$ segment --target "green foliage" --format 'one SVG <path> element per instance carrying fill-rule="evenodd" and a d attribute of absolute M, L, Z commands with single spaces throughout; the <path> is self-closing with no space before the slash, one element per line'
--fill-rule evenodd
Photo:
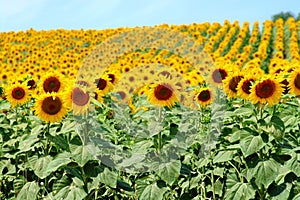
<path fill-rule="evenodd" d="M 191 112 L 176 106 L 171 110 L 166 108 L 161 114 L 164 119 L 163 123 L 158 123 L 156 111 L 152 108 L 148 111 L 140 111 L 132 115 L 128 109 L 115 107 L 113 119 L 106 116 L 113 110 L 109 107 L 101 107 L 97 109 L 97 120 L 101 123 L 101 127 L 93 127 L 94 119 L 88 122 L 88 127 L 76 122 L 71 114 L 62 122 L 49 125 L 42 122 L 33 116 L 26 106 L 19 108 L 19 113 L 27 113 L 18 115 L 13 110 L 0 114 L 0 157 L 0 186 L 2 199 L 150 199 L 279 199 L 299 199 L 300 187 L 300 126 L 300 110 L 298 100 L 292 97 L 286 104 L 279 104 L 272 107 L 262 107 L 238 100 L 226 102 L 226 112 L 221 113 L 221 105 L 215 105 L 212 109 L 208 108 L 198 112 Z M 104 153 L 102 148 L 92 143 L 83 143 L 86 139 L 82 133 L 84 127 L 91 134 L 101 133 L 101 135 L 123 149 L 131 149 L 130 157 L 123 162 L 119 162 L 119 167 L 125 167 L 149 157 L 144 153 L 151 152 L 171 153 L 163 149 L 177 146 L 183 147 L 177 149 L 178 157 L 165 159 L 160 162 L 148 163 L 151 170 L 143 171 L 132 171 L 120 170 L 113 165 L 109 165 L 98 157 Z M 206 136 L 216 137 L 215 144 L 204 151 Z M 0 109 L 10 109 L 3 100 L 0 104 Z M 158 140 L 160 133 L 162 147 L 159 152 Z M 223 126 L 218 127 L 215 121 L 222 120 Z M 214 134 L 220 130 L 220 136 Z M 144 102 L 136 102 L 142 106 Z M 191 133 L 197 133 L 193 138 Z M 134 167 L 140 169 L 137 163 Z"/>

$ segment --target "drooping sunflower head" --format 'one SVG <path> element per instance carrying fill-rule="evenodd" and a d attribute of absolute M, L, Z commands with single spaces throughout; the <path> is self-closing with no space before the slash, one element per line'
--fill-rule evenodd
<path fill-rule="evenodd" d="M 251 87 L 250 92 L 251 92 L 249 98 L 252 100 L 253 104 L 260 103 L 260 104 L 264 104 L 268 103 L 271 106 L 279 102 L 283 92 L 283 89 L 278 81 L 274 78 L 270 76 L 265 76 L 260 80 L 256 81 L 254 85 Z"/>
<path fill-rule="evenodd" d="M 228 98 L 234 98 L 238 97 L 238 89 L 237 87 L 239 83 L 244 77 L 245 76 L 241 73 L 237 72 L 233 73 L 231 73 L 227 76 L 223 82 L 224 82 L 224 90 L 227 94 Z"/>
<path fill-rule="evenodd" d="M 207 88 L 200 88 L 202 89 L 195 90 L 195 94 L 194 99 L 201 107 L 205 107 L 211 104 L 212 104 L 213 100 L 213 91 L 211 89 Z"/>
<path fill-rule="evenodd" d="M 60 122 L 68 112 L 68 110 L 62 94 L 53 92 L 51 93 L 45 93 L 37 97 L 35 104 L 33 109 L 36 116 L 37 116 L 42 120 L 48 123 Z"/>
<path fill-rule="evenodd" d="M 8 100 L 12 107 L 15 107 L 19 105 L 22 105 L 29 101 L 31 97 L 30 94 L 29 88 L 26 83 L 15 82 L 15 83 L 5 87 L 5 95 L 7 100 Z"/>
<path fill-rule="evenodd" d="M 290 75 L 288 79 L 287 79 L 289 83 L 288 85 L 290 89 L 290 93 L 296 95 L 296 96 L 300 95 L 300 69 L 295 69 Z"/>

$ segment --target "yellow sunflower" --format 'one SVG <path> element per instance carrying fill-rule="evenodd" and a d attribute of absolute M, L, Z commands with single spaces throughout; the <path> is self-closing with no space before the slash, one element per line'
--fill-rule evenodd
<path fill-rule="evenodd" d="M 253 101 L 251 102 L 254 104 L 258 103 L 265 104 L 267 103 L 271 106 L 277 103 L 279 103 L 281 96 L 283 92 L 283 89 L 278 81 L 270 76 L 265 76 L 260 80 L 255 82 L 255 84 L 251 87 L 250 92 L 249 99 Z"/>
<path fill-rule="evenodd" d="M 87 114 L 91 109 L 91 103 L 90 103 L 92 96 L 91 92 L 83 89 L 84 88 L 77 87 L 75 86 L 72 90 L 71 95 L 72 93 L 72 104 L 73 114 L 76 115 L 87 115 Z"/>
<path fill-rule="evenodd" d="M 237 86 L 237 93 L 238 97 L 240 97 L 245 100 L 249 100 L 249 96 L 251 92 L 250 91 L 251 87 L 254 83 L 256 79 L 256 76 L 252 74 L 248 74 L 250 75 L 246 75 L 243 79 L 241 79 Z"/>
<path fill-rule="evenodd" d="M 209 105 L 213 102 L 213 91 L 211 89 L 207 88 L 203 88 L 195 90 L 195 94 L 194 99 L 200 106 L 205 107 Z"/>
<path fill-rule="evenodd" d="M 105 94 L 111 91 L 111 90 L 113 86 L 108 75 L 106 74 L 104 75 L 100 78 L 96 79 L 95 82 L 97 89 L 102 91 L 103 93 L 104 94 Z"/>
<path fill-rule="evenodd" d="M 51 93 L 45 93 L 37 97 L 35 104 L 33 109 L 36 116 L 37 116 L 42 120 L 48 123 L 61 122 L 64 117 L 67 114 L 68 110 L 67 108 L 62 94 L 53 92 Z"/>
<path fill-rule="evenodd" d="M 178 98 L 177 89 L 170 81 L 160 81 L 159 83 L 155 83 L 150 85 L 150 87 L 148 91 L 146 91 L 147 98 L 150 103 L 157 106 L 167 106 L 170 108 L 176 103 L 174 102 L 178 102 Z"/>
<path fill-rule="evenodd" d="M 231 69 L 228 64 L 226 65 L 224 65 L 224 67 L 219 66 L 215 69 L 210 72 L 210 76 L 208 77 L 207 77 L 206 81 L 214 86 L 218 87 L 222 87 L 223 85 L 223 81 L 228 75 L 231 70 Z"/>
<path fill-rule="evenodd" d="M 31 97 L 30 98 L 30 93 L 29 88 L 26 83 L 23 83 L 15 82 L 15 84 L 11 84 L 11 85 L 6 87 L 5 90 L 5 95 L 7 99 L 13 108 L 14 107 L 20 105 L 22 105 L 29 101 Z"/>
<path fill-rule="evenodd" d="M 296 96 L 300 95 L 300 69 L 294 69 L 296 70 L 292 71 L 288 79 L 289 84 L 288 85 L 290 89 L 290 93 L 293 94 L 298 95 Z"/>
<path fill-rule="evenodd" d="M 39 86 L 41 91 L 46 92 L 60 92 L 64 90 L 67 84 L 67 81 L 69 80 L 66 79 L 61 75 L 57 73 L 51 72 L 49 73 L 48 73 L 44 76 L 41 79 L 40 85 Z"/>
<path fill-rule="evenodd" d="M 244 75 L 242 73 L 238 72 L 233 72 L 235 73 L 231 73 L 223 80 L 224 86 L 224 90 L 227 94 L 228 98 L 236 98 L 238 97 L 238 93 L 237 87 L 239 83 L 244 77 Z"/>

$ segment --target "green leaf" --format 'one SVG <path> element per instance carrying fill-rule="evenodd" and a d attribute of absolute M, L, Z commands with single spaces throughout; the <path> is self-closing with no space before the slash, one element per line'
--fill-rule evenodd
<path fill-rule="evenodd" d="M 63 188 L 59 191 L 58 192 L 54 197 L 56 198 L 54 199 L 74 200 L 80 200 L 84 199 L 87 195 L 87 194 L 82 187 L 78 187 L 71 185 L 72 186 L 67 186 Z"/>
<path fill-rule="evenodd" d="M 240 145 L 243 155 L 246 157 L 250 155 L 259 151 L 265 144 L 262 139 L 259 135 L 257 136 L 250 135 L 244 138 L 240 141 Z"/>
<path fill-rule="evenodd" d="M 228 200 L 237 199 L 246 200 L 251 199 L 255 197 L 255 191 L 249 183 L 244 183 L 238 182 L 232 187 L 227 190 L 225 194 L 224 199 L 230 199 Z"/>
<path fill-rule="evenodd" d="M 274 160 L 272 159 L 268 159 L 270 160 L 261 161 L 253 168 L 249 169 L 249 174 L 251 174 L 251 176 L 255 178 L 255 182 L 260 188 L 262 184 L 266 189 L 273 181 L 274 181 L 278 174 L 279 169 L 281 165 Z"/>
<path fill-rule="evenodd" d="M 94 160 L 95 158 L 95 154 L 97 153 L 97 149 L 92 145 L 86 145 L 82 146 L 78 146 L 72 153 L 74 159 L 78 164 L 78 165 L 82 167 L 90 160 Z"/>
<path fill-rule="evenodd" d="M 46 136 L 49 140 L 55 144 L 55 145 L 63 150 L 70 151 L 69 148 L 69 144 L 66 138 L 64 138 L 64 136 L 60 134 L 61 135 L 56 135 L 54 136 L 50 134 L 47 133 Z"/>
<path fill-rule="evenodd" d="M 283 121 L 277 116 L 272 116 L 270 123 L 272 125 L 277 129 L 281 130 L 282 132 L 285 128 L 285 126 Z"/>
<path fill-rule="evenodd" d="M 0 110 L 9 110 L 10 108 L 10 103 L 7 101 L 0 101 Z"/>
<path fill-rule="evenodd" d="M 21 190 L 17 197 L 17 200 L 32 200 L 36 199 L 39 189 L 39 188 L 38 184 L 34 181 L 35 182 L 29 182 L 24 185 Z"/>
<path fill-rule="evenodd" d="M 292 184 L 290 183 L 285 183 L 278 185 L 274 185 L 272 184 L 268 190 L 268 192 L 272 200 L 278 200 L 287 199 L 289 198 L 292 186 Z"/>
<path fill-rule="evenodd" d="M 218 152 L 218 153 L 213 160 L 213 163 L 228 162 L 226 161 L 232 160 L 233 157 L 236 152 L 237 151 L 222 151 Z"/>
<path fill-rule="evenodd" d="M 107 168 L 105 168 L 103 172 L 98 175 L 99 181 L 103 183 L 108 186 L 113 187 L 111 188 L 116 188 L 117 184 L 117 180 L 118 174 L 115 172 L 111 171 Z"/>
<path fill-rule="evenodd" d="M 232 115 L 239 116 L 249 116 L 253 114 L 253 109 L 242 107 L 239 108 L 235 110 L 234 111 L 232 114 Z"/>
<path fill-rule="evenodd" d="M 48 155 L 49 156 L 42 157 L 38 159 L 34 165 L 33 170 L 36 175 L 40 178 L 43 179 L 49 175 L 50 173 L 51 172 L 47 171 L 47 168 L 49 164 L 52 159 L 52 157 Z"/>
<path fill-rule="evenodd" d="M 61 134 L 62 133 L 67 133 L 73 131 L 75 131 L 75 127 L 76 123 L 75 121 L 71 122 L 72 121 L 68 121 L 64 122 L 62 127 L 59 133 Z"/>
<path fill-rule="evenodd" d="M 288 168 L 289 169 L 293 172 L 299 177 L 300 177 L 300 156 L 299 152 L 298 154 L 294 152 L 292 154 L 292 158 L 288 160 L 285 164 Z"/>
<path fill-rule="evenodd" d="M 163 199 L 163 196 L 166 191 L 166 188 L 159 188 L 155 182 L 154 184 L 148 185 L 144 190 L 141 195 L 139 199 L 146 200 L 159 200 Z"/>
<path fill-rule="evenodd" d="M 47 172 L 45 173 L 51 173 L 55 171 L 59 168 L 65 165 L 66 165 L 71 162 L 70 155 L 71 157 L 70 153 L 66 152 L 63 152 L 63 153 L 58 154 L 54 159 L 50 161 L 46 169 Z"/>
<path fill-rule="evenodd" d="M 178 177 L 180 175 L 181 163 L 179 160 L 175 160 L 168 163 L 164 163 L 160 165 L 159 166 L 157 171 L 157 175 L 163 180 L 171 186 Z"/>

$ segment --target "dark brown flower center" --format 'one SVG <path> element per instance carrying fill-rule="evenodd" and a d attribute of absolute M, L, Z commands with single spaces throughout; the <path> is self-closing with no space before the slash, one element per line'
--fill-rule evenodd
<path fill-rule="evenodd" d="M 283 93 L 284 94 L 288 94 L 290 89 L 289 88 L 289 81 L 288 83 L 287 79 L 285 79 L 280 83 L 284 86 L 282 86 L 284 90 Z"/>
<path fill-rule="evenodd" d="M 242 80 L 243 76 L 235 76 L 231 78 L 229 84 L 229 89 L 235 93 L 237 92 L 237 87 L 239 82 Z"/>
<path fill-rule="evenodd" d="M 227 72 L 225 70 L 221 69 L 217 69 L 216 71 L 215 69 L 212 75 L 212 79 L 213 77 L 214 82 L 218 83 L 222 83 L 222 79 L 223 81 L 227 76 Z"/>
<path fill-rule="evenodd" d="M 46 79 L 43 84 L 43 88 L 45 92 L 58 92 L 61 84 L 59 80 L 55 77 L 50 77 Z"/>
<path fill-rule="evenodd" d="M 13 89 L 12 92 L 12 97 L 17 100 L 18 100 L 22 99 L 25 95 L 25 90 L 21 87 L 17 87 Z"/>
<path fill-rule="evenodd" d="M 274 82 L 271 80 L 265 80 L 262 82 L 257 84 L 255 88 L 256 95 L 261 98 L 267 98 L 271 97 L 274 93 L 275 91 L 275 87 L 276 87 Z"/>
<path fill-rule="evenodd" d="M 42 108 L 43 112 L 44 112 L 50 115 L 53 115 L 58 114 L 62 107 L 62 103 L 61 101 L 57 96 L 54 100 L 53 97 L 47 97 L 43 100 L 42 104 Z"/>
<path fill-rule="evenodd" d="M 105 79 L 99 78 L 101 79 L 96 79 L 95 81 L 97 85 L 97 88 L 100 90 L 104 90 L 105 89 L 107 85 L 107 81 Z"/>
<path fill-rule="evenodd" d="M 32 80 L 27 81 L 27 86 L 30 86 L 30 88 L 28 89 L 33 90 L 35 88 L 36 84 L 35 80 L 31 79 Z"/>
<path fill-rule="evenodd" d="M 250 91 L 252 84 L 251 82 L 255 81 L 253 79 L 249 79 L 244 81 L 243 80 L 242 88 L 243 92 L 244 92 L 249 95 L 251 92 Z"/>
<path fill-rule="evenodd" d="M 154 90 L 154 97 L 155 95 L 156 99 L 161 100 L 166 100 L 170 99 L 173 94 L 173 91 L 170 89 L 171 88 L 165 85 L 159 85 L 155 87 Z"/>
<path fill-rule="evenodd" d="M 115 79 L 115 75 L 113 74 L 108 74 L 109 79 L 110 77 L 110 82 L 113 83 L 114 83 Z"/>
<path fill-rule="evenodd" d="M 209 90 L 204 90 L 200 92 L 197 97 L 199 101 L 204 102 L 208 101 L 209 99 L 210 101 L 211 95 Z"/>
<path fill-rule="evenodd" d="M 297 74 L 296 78 L 294 80 L 294 84 L 297 89 L 300 89 L 300 74 Z"/>
<path fill-rule="evenodd" d="M 89 101 L 89 94 L 88 92 L 84 92 L 84 91 L 77 87 L 73 89 L 72 94 L 72 102 L 77 105 L 79 106 L 83 106 L 86 105 Z"/>

